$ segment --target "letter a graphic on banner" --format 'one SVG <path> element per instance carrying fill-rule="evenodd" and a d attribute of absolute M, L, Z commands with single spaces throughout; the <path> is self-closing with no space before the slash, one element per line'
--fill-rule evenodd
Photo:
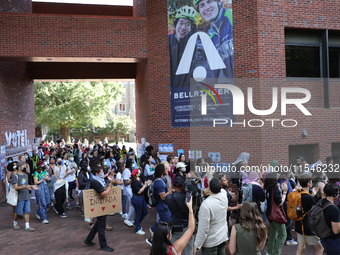
<path fill-rule="evenodd" d="M 180 62 L 177 69 L 176 74 L 177 75 L 185 74 L 189 73 L 190 67 L 192 62 L 194 51 L 196 46 L 196 42 L 199 35 L 200 38 L 207 58 L 207 60 L 211 70 L 222 69 L 226 68 L 226 67 L 218 52 L 215 47 L 210 38 L 206 33 L 202 32 L 197 32 L 190 37 L 188 41 Z"/>

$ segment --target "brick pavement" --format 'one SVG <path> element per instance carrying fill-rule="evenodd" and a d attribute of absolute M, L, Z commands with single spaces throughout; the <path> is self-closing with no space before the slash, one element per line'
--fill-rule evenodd
<path fill-rule="evenodd" d="M 12 208 L 6 203 L 0 203 L 0 254 L 9 254 L 14 255 L 19 254 L 50 255 L 81 254 L 107 254 L 99 250 L 99 244 L 97 235 L 93 241 L 97 244 L 93 247 L 86 247 L 83 242 L 89 232 L 88 223 L 84 222 L 79 209 L 66 210 L 67 218 L 60 218 L 53 210 L 47 213 L 47 218 L 51 223 L 45 225 L 36 219 L 34 215 L 36 204 L 33 199 L 31 202 L 30 225 L 37 230 L 31 234 L 22 230 L 16 231 L 12 229 Z M 144 240 L 147 238 L 148 230 L 154 223 L 156 217 L 156 213 L 155 209 L 150 209 L 149 213 L 141 225 L 147 234 L 145 236 L 141 236 L 134 234 L 134 228 L 126 226 L 123 222 L 123 218 L 118 214 L 106 217 L 108 224 L 113 227 L 113 231 L 107 231 L 106 236 L 108 244 L 115 249 L 113 254 L 126 255 L 135 255 L 148 254 L 150 249 Z M 296 246 L 285 246 L 281 255 L 291 255 L 296 253 Z M 309 255 L 314 254 L 314 248 L 308 245 L 305 254 Z M 18 223 L 23 229 L 25 220 L 21 219 Z"/>

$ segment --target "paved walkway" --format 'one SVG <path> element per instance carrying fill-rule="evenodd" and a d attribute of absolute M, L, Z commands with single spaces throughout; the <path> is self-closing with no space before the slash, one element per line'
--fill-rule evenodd
<path fill-rule="evenodd" d="M 80 209 L 66 210 L 67 218 L 61 218 L 52 210 L 46 215 L 51 224 L 43 224 L 35 218 L 34 214 L 36 205 L 35 201 L 31 199 L 31 213 L 30 226 L 36 228 L 35 232 L 31 233 L 20 230 L 16 231 L 12 229 L 13 220 L 11 207 L 6 203 L 0 203 L 0 254 L 10 254 L 15 255 L 24 254 L 45 255 L 49 254 L 53 255 L 78 254 L 108 254 L 99 250 L 99 245 L 97 235 L 94 241 L 97 244 L 93 247 L 87 247 L 83 242 L 89 232 L 88 224 L 83 221 Z M 108 224 L 113 227 L 113 231 L 106 231 L 107 244 L 116 250 L 111 254 L 128 255 L 146 255 L 150 252 L 150 247 L 145 241 L 149 232 L 147 230 L 154 224 L 156 217 L 156 213 L 155 209 L 150 209 L 148 215 L 142 223 L 142 226 L 146 233 L 145 237 L 134 233 L 134 228 L 126 226 L 123 222 L 123 218 L 118 214 L 106 217 Z M 281 255 L 293 255 L 296 251 L 296 246 L 285 246 Z M 314 254 L 314 248 L 308 246 L 305 254 L 310 255 Z M 24 228 L 24 219 L 17 221 L 21 227 Z"/>

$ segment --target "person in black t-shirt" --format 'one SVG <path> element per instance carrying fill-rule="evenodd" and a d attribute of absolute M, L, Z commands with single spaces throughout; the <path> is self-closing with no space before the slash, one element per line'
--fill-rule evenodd
<path fill-rule="evenodd" d="M 298 243 L 296 255 L 302 255 L 306 249 L 306 241 L 308 245 L 313 245 L 315 249 L 315 255 L 322 255 L 324 250 L 319 237 L 318 237 L 309 229 L 308 222 L 308 213 L 301 221 L 295 221 L 295 229 L 297 233 L 297 239 Z M 310 211 L 311 207 L 316 204 L 315 200 L 313 196 L 308 194 L 301 194 L 301 203 L 304 214 Z M 298 179 L 303 191 L 309 192 L 312 186 L 312 179 L 309 174 L 302 174 Z M 302 228 L 303 225 L 303 230 Z"/>
<path fill-rule="evenodd" d="M 165 201 L 171 213 L 171 223 L 173 227 L 172 232 L 171 243 L 174 243 L 182 237 L 183 233 L 185 233 L 188 228 L 188 224 L 189 210 L 186 204 L 185 200 L 186 194 L 182 191 L 184 191 L 184 180 L 181 176 L 177 176 L 174 178 L 173 185 L 175 191 L 171 194 L 167 195 Z M 193 254 L 194 237 L 193 234 L 184 249 L 186 255 Z"/>
<path fill-rule="evenodd" d="M 114 249 L 108 246 L 106 242 L 105 232 L 106 226 L 106 215 L 102 216 L 97 217 L 97 220 L 95 224 L 92 228 L 86 239 L 83 242 L 89 246 L 93 246 L 96 244 L 91 241 L 95 238 L 94 237 L 98 231 L 98 235 L 100 246 L 100 250 L 106 251 L 108 252 L 112 252 L 115 250 Z M 101 196 L 106 198 L 111 191 L 113 184 L 115 184 L 115 180 L 111 180 L 108 184 L 108 188 L 104 191 L 105 184 L 104 175 L 102 167 L 97 167 L 93 168 L 91 172 L 93 175 L 92 180 L 90 184 L 90 189 L 94 189 Z"/>
<path fill-rule="evenodd" d="M 148 210 L 146 202 L 144 198 L 144 192 L 145 188 L 149 186 L 152 182 L 152 180 L 145 181 L 145 185 L 144 186 L 141 180 L 140 181 L 141 171 L 138 169 L 134 169 L 131 174 L 131 187 L 133 195 L 131 199 L 131 203 L 133 206 L 135 210 L 135 219 L 134 223 L 135 229 L 135 233 L 140 235 L 144 235 L 145 233 L 142 229 L 140 225 L 143 220 L 148 213 Z"/>
<path fill-rule="evenodd" d="M 324 192 L 327 198 L 323 198 L 321 202 L 322 206 L 323 206 L 330 201 L 333 205 L 328 207 L 324 210 L 324 214 L 327 226 L 332 229 L 334 235 L 333 235 L 328 238 L 320 240 L 327 251 L 327 255 L 331 255 L 340 254 L 340 211 L 338 207 L 334 205 L 334 201 L 339 197 L 339 189 L 337 185 L 333 183 L 328 183 L 324 188 Z"/>

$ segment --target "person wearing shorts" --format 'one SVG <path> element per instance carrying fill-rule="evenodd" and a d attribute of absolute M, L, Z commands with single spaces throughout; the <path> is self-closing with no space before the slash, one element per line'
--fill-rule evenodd
<path fill-rule="evenodd" d="M 295 221 L 295 229 L 297 233 L 297 239 L 298 243 L 296 255 L 302 255 L 306 249 L 306 241 L 308 245 L 313 245 L 315 249 L 315 255 L 322 255 L 324 249 L 322 245 L 319 237 L 315 236 L 313 232 L 309 229 L 308 224 L 308 213 L 301 221 Z M 303 212 L 309 212 L 312 206 L 316 204 L 314 197 L 308 194 L 301 194 L 301 201 Z M 312 179 L 309 174 L 302 174 L 298 179 L 303 191 L 309 191 L 312 187 Z"/>
<path fill-rule="evenodd" d="M 18 230 L 22 228 L 18 225 L 17 218 L 18 220 L 18 215 L 22 215 L 24 212 L 25 224 L 25 231 L 32 232 L 36 231 L 34 230 L 36 229 L 29 227 L 29 223 L 30 203 L 30 196 L 29 192 L 33 187 L 32 185 L 28 185 L 28 176 L 27 174 L 23 172 L 23 167 L 24 169 L 25 165 L 22 161 L 17 164 L 18 173 L 15 175 L 13 175 L 12 182 L 14 189 L 18 191 L 18 199 L 16 209 L 14 214 L 13 229 Z"/>

